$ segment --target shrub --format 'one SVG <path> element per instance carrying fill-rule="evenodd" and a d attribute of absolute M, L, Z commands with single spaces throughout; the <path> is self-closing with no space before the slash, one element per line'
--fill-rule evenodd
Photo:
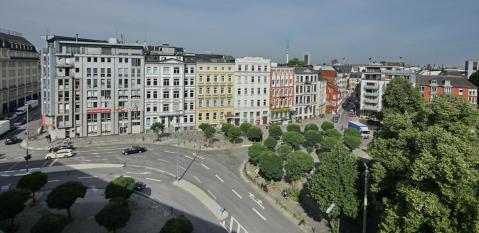
<path fill-rule="evenodd" d="M 288 132 L 293 131 L 295 131 L 299 133 L 301 133 L 301 127 L 299 125 L 295 124 L 290 124 L 287 126 L 287 130 Z"/>
<path fill-rule="evenodd" d="M 245 135 L 247 134 L 248 130 L 252 127 L 253 127 L 250 123 L 246 122 L 243 122 L 240 126 L 240 128 Z"/>
<path fill-rule="evenodd" d="M 261 154 L 259 165 L 260 172 L 264 178 L 265 177 L 268 180 L 272 180 L 277 181 L 281 180 L 284 174 L 283 169 L 283 160 L 278 156 L 274 153 L 270 151 Z"/>
<path fill-rule="evenodd" d="M 314 123 L 310 123 L 306 125 L 304 129 L 304 132 L 306 132 L 310 130 L 314 130 L 317 131 L 319 130 L 318 126 Z"/>
<path fill-rule="evenodd" d="M 280 126 L 276 124 L 272 124 L 269 129 L 268 132 L 269 130 L 269 136 L 275 138 L 277 140 L 279 140 L 281 137 L 283 133 L 283 132 Z"/>
<path fill-rule="evenodd" d="M 269 149 L 272 151 L 274 151 L 277 144 L 277 140 L 272 137 L 268 137 L 264 142 L 264 145 Z"/>
<path fill-rule="evenodd" d="M 334 127 L 334 123 L 330 121 L 324 121 L 321 125 L 321 129 L 324 131 L 326 131 L 330 129 L 333 129 Z"/>
<path fill-rule="evenodd" d="M 262 140 L 262 132 L 260 128 L 256 127 L 250 127 L 247 132 L 247 136 L 250 141 L 257 142 Z"/>

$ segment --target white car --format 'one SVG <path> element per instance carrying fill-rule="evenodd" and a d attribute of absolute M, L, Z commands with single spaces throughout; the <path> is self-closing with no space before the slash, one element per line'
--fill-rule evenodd
<path fill-rule="evenodd" d="M 65 158 L 72 157 L 74 155 L 71 149 L 62 149 L 55 152 L 52 152 L 48 153 L 45 157 L 45 159 L 50 159 Z"/>

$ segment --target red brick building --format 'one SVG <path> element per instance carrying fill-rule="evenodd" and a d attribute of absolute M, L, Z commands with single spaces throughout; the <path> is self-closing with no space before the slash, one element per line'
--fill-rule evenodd
<path fill-rule="evenodd" d="M 424 101 L 429 102 L 438 94 L 449 94 L 453 96 L 459 96 L 466 100 L 472 104 L 477 105 L 478 87 L 471 83 L 469 80 L 462 76 L 418 76 L 416 80 L 417 87 L 419 88 Z"/>
<path fill-rule="evenodd" d="M 271 77 L 270 86 L 270 99 L 271 121 L 278 121 L 290 119 L 290 115 L 293 110 L 294 104 L 294 91 L 295 69 L 294 67 L 272 67 L 270 73 Z"/>
<path fill-rule="evenodd" d="M 341 97 L 341 93 L 339 87 L 333 83 L 329 81 L 327 82 L 327 86 L 326 95 L 327 93 L 326 100 L 327 103 L 326 108 L 326 112 L 329 113 L 336 113 L 337 109 L 339 108 Z"/>

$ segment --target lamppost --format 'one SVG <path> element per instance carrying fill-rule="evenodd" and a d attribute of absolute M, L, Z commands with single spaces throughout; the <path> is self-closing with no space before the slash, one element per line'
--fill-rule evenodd
<path fill-rule="evenodd" d="M 368 178 L 368 172 L 369 174 L 368 166 L 363 162 L 364 165 L 366 170 L 365 169 L 364 187 L 364 194 L 363 211 L 363 221 L 362 232 L 365 233 L 366 233 L 366 223 L 367 205 L 367 196 Z"/>
<path fill-rule="evenodd" d="M 180 118 L 182 111 L 180 110 L 178 110 L 177 123 L 178 130 L 177 135 L 177 145 L 176 168 L 176 180 L 178 183 L 179 179 L 179 153 L 180 139 L 180 135 L 179 133 L 181 129 L 180 122 Z"/>
<path fill-rule="evenodd" d="M 31 154 L 30 156 L 29 151 L 28 145 L 29 139 L 29 105 L 27 104 L 23 105 L 25 106 L 27 110 L 26 117 L 26 134 L 27 132 L 26 141 L 26 156 L 24 157 L 26 162 L 26 171 L 28 174 L 29 170 L 29 166 L 28 162 L 31 158 Z"/>

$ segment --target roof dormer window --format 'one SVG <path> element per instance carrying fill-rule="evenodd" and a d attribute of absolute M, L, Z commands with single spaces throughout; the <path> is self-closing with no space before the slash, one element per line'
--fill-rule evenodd
<path fill-rule="evenodd" d="M 430 84 L 437 84 L 437 80 L 430 80 Z"/>

